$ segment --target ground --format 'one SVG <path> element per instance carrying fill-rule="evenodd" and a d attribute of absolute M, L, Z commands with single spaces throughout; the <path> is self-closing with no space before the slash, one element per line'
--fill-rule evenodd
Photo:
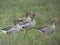
<path fill-rule="evenodd" d="M 35 11 L 40 15 L 35 17 L 37 18 L 35 18 L 37 23 L 36 24 L 35 28 L 36 27 L 40 27 L 38 26 L 49 24 L 50 19 L 54 17 L 58 18 L 59 17 L 60 17 L 60 0 L 0 0 L 0 29 L 7 26 L 14 26 L 13 20 L 17 17 L 24 17 L 27 10 L 28 11 Z M 60 19 L 57 21 L 56 22 L 56 30 L 53 34 L 49 35 L 46 35 L 42 33 L 37 32 L 37 29 L 34 28 L 30 30 L 25 33 L 24 34 L 24 30 L 21 30 L 20 32 L 13 34 L 9 35 L 2 33 L 0 33 L 0 45 L 60 45 L 60 29 L 59 31 L 60 27 Z"/>

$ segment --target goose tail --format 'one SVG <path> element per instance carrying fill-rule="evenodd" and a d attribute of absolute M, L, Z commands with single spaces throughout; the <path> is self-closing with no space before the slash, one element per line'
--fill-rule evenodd
<path fill-rule="evenodd" d="M 7 31 L 1 30 L 0 31 L 0 32 L 7 33 Z"/>
<path fill-rule="evenodd" d="M 38 32 L 43 32 L 40 30 L 38 30 Z"/>

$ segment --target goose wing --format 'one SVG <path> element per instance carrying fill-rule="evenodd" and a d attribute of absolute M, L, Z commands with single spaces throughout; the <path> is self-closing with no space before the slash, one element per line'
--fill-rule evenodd
<path fill-rule="evenodd" d="M 27 17 L 23 18 L 20 20 L 18 21 L 21 22 L 25 22 L 23 23 L 27 22 L 30 22 L 31 20 L 31 18 L 29 17 L 25 18 Z"/>
<path fill-rule="evenodd" d="M 18 21 L 21 22 L 22 22 L 26 20 L 26 17 L 22 18 Z"/>
<path fill-rule="evenodd" d="M 17 18 L 13 20 L 16 24 L 17 21 L 18 23 L 22 22 L 27 18 L 25 17 L 23 18 Z"/>
<path fill-rule="evenodd" d="M 12 28 L 14 28 L 9 26 L 4 28 L 1 30 L 6 30 L 4 31 L 9 30 Z"/>
<path fill-rule="evenodd" d="M 29 22 L 23 22 L 23 27 L 25 27 L 29 25 L 31 23 Z"/>
<path fill-rule="evenodd" d="M 49 25 L 44 26 L 39 27 L 38 31 L 39 30 L 41 32 L 45 32 L 49 27 Z"/>
<path fill-rule="evenodd" d="M 49 27 L 47 26 L 48 25 L 39 27 L 39 30 Z"/>

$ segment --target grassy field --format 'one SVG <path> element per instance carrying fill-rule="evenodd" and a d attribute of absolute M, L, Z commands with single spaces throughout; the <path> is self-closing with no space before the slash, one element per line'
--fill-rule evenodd
<path fill-rule="evenodd" d="M 50 19 L 54 17 L 58 18 L 59 17 L 60 17 L 60 0 L 0 0 L 0 29 L 6 26 L 10 26 L 10 25 L 14 26 L 13 19 L 16 17 L 21 17 L 25 16 L 25 12 L 31 10 L 29 11 L 34 11 L 38 12 L 39 16 L 36 16 L 36 20 L 37 24 L 36 22 L 36 27 L 39 26 L 49 24 Z M 59 21 L 56 22 L 56 30 L 53 34 L 49 35 L 46 35 L 42 33 L 37 32 L 37 29 L 34 29 L 34 28 L 30 30 L 25 33 L 24 32 L 22 29 L 20 32 L 13 34 L 9 35 L 1 33 L 0 34 L 0 45 L 60 45 L 60 18 L 59 20 Z"/>

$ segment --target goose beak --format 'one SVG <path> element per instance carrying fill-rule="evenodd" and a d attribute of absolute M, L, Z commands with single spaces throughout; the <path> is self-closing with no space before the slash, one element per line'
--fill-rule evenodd
<path fill-rule="evenodd" d="M 39 15 L 36 11 L 35 15 L 38 16 Z"/>
<path fill-rule="evenodd" d="M 18 18 L 18 20 L 21 20 L 21 18 Z"/>
<path fill-rule="evenodd" d="M 31 14 L 34 12 L 30 11 L 30 15 Z"/>
<path fill-rule="evenodd" d="M 59 19 L 55 18 L 56 21 L 59 21 L 57 20 Z"/>
<path fill-rule="evenodd" d="M 36 13 L 37 16 L 40 14 Z"/>
<path fill-rule="evenodd" d="M 34 12 L 31 11 L 29 11 L 25 13 L 29 14 L 32 14 Z"/>
<path fill-rule="evenodd" d="M 60 19 L 60 17 L 57 18 Z"/>
<path fill-rule="evenodd" d="M 60 18 L 60 17 L 59 16 L 59 18 Z"/>

